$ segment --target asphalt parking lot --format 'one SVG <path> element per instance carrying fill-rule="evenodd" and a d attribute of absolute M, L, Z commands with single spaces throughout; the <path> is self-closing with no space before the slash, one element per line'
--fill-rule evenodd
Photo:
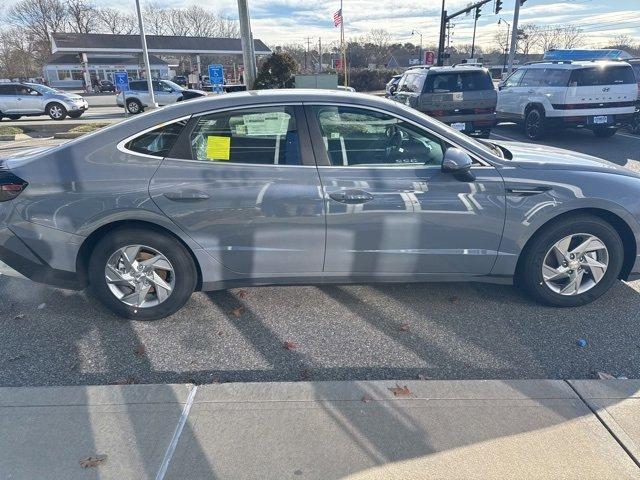
<path fill-rule="evenodd" d="M 640 309 L 640 282 L 618 283 L 608 294 L 589 306 L 571 309 L 553 309 L 534 304 L 512 287 L 477 284 L 433 284 L 307 287 L 266 287 L 195 294 L 184 309 L 169 319 L 151 323 L 124 321 L 112 315 L 85 293 L 53 289 L 13 276 L 6 268 L 0 270 L 0 386 L 142 383 L 368 379 L 434 379 L 591 378 L 599 371 L 627 377 L 640 377 L 640 340 L 637 335 Z M 640 171 L 640 137 L 622 133 L 610 139 L 598 139 L 589 132 L 567 131 L 551 137 L 543 143 L 592 154 Z M 507 125 L 495 129 L 496 139 L 523 140 L 518 127 Z M 31 145 L 0 145 L 0 157 Z M 587 347 L 577 346 L 577 339 L 587 340 Z"/>

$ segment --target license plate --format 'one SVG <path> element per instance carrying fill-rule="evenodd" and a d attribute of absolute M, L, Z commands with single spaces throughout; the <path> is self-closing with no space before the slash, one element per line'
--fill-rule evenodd
<path fill-rule="evenodd" d="M 602 115 L 604 116 L 594 116 L 593 119 L 593 123 L 596 124 L 607 124 L 608 122 L 608 116 L 606 115 Z"/>
<path fill-rule="evenodd" d="M 460 122 L 456 122 L 458 123 L 452 123 L 451 126 L 452 128 L 457 130 L 460 131 L 464 131 L 466 128 L 466 123 Z"/>

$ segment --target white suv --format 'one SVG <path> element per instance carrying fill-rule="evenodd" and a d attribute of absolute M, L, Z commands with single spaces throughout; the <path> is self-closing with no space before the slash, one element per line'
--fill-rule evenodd
<path fill-rule="evenodd" d="M 614 135 L 618 127 L 629 123 L 635 111 L 635 105 L 638 98 L 638 88 L 631 65 L 625 62 L 605 61 L 556 61 L 535 63 L 521 66 L 499 85 L 498 99 L 496 109 L 499 120 L 513 121 L 523 123 L 526 136 L 534 140 L 542 139 L 549 130 L 567 127 L 590 128 L 597 137 L 608 137 Z"/>

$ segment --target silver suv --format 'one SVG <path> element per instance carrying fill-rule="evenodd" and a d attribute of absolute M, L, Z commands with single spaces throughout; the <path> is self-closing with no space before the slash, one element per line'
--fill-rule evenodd
<path fill-rule="evenodd" d="M 187 89 L 169 80 L 152 80 L 153 90 L 156 103 L 161 106 L 167 105 L 189 99 L 203 97 L 208 94 L 204 91 L 192 89 Z M 129 85 L 129 90 L 125 92 L 119 92 L 116 97 L 116 102 L 118 106 L 122 107 L 126 106 L 127 111 L 132 114 L 141 113 L 150 103 L 147 80 L 132 80 Z"/>
<path fill-rule="evenodd" d="M 479 66 L 456 65 L 443 67 L 415 67 L 406 71 L 398 83 L 396 93 L 389 98 L 405 104 L 429 115 L 469 135 L 487 138 L 496 121 L 495 112 L 497 96 L 489 71 Z"/>
<path fill-rule="evenodd" d="M 54 120 L 62 120 L 68 116 L 72 118 L 79 118 L 88 108 L 88 103 L 84 98 L 76 94 L 64 92 L 44 85 L 31 83 L 0 83 L 0 120 L 5 117 L 16 121 L 23 116 L 36 116 L 47 114 Z"/>

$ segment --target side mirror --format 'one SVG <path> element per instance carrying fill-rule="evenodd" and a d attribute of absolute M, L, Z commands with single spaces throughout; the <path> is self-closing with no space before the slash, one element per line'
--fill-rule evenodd
<path fill-rule="evenodd" d="M 392 86 L 391 86 L 389 90 L 391 95 L 395 94 L 396 90 L 397 92 L 397 87 L 398 86 L 394 85 Z"/>
<path fill-rule="evenodd" d="M 498 90 L 500 90 L 504 89 L 505 85 L 504 82 L 500 82 L 498 85 Z"/>
<path fill-rule="evenodd" d="M 473 162 L 470 156 L 465 152 L 459 148 L 451 147 L 446 150 L 443 160 L 441 169 L 443 173 L 448 173 L 453 174 L 454 177 L 460 180 L 469 182 L 475 180 L 475 177 L 471 171 L 471 169 Z"/>

